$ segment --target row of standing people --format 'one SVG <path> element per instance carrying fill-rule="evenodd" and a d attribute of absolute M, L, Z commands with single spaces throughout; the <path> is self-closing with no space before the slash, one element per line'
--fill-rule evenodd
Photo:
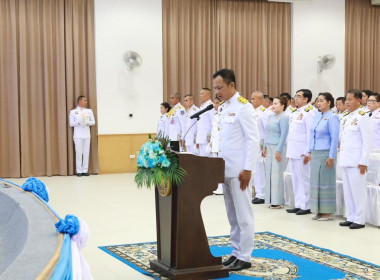
<path fill-rule="evenodd" d="M 295 208 L 286 211 L 300 215 L 315 213 L 314 220 L 323 221 L 332 220 L 332 215 L 336 210 L 336 161 L 338 150 L 340 154 L 339 164 L 342 170 L 343 188 L 346 206 L 349 211 L 346 222 L 339 223 L 343 226 L 349 226 L 352 230 L 365 227 L 366 209 L 366 179 L 369 162 L 369 156 L 372 149 L 372 141 L 377 149 L 380 143 L 379 126 L 380 113 L 379 115 L 380 100 L 378 95 L 371 96 L 369 110 L 362 105 L 362 92 L 358 90 L 349 90 L 345 98 L 339 98 L 347 108 L 347 112 L 335 114 L 332 110 L 334 106 L 334 99 L 330 93 L 320 93 L 314 107 L 310 103 L 312 96 L 311 92 L 305 88 L 296 92 L 295 99 L 297 108 L 291 108 L 285 112 L 290 99 L 288 94 L 275 98 L 271 112 L 266 113 L 262 110 L 256 110 L 263 113 L 258 117 L 259 124 L 264 123 L 261 127 L 265 127 L 263 143 L 262 156 L 257 162 L 254 181 L 256 196 L 252 202 L 256 204 L 267 203 L 273 208 L 280 209 L 284 203 L 284 171 L 288 163 L 291 174 L 294 194 Z M 252 93 L 252 101 L 261 93 Z"/>

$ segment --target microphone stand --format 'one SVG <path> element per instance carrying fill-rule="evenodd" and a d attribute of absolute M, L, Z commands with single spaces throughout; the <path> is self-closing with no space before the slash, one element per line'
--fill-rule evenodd
<path fill-rule="evenodd" d="M 190 127 L 186 132 L 183 138 L 183 141 L 185 141 L 185 138 L 188 133 L 195 124 L 199 121 L 200 117 L 199 115 L 196 119 L 196 120 Z"/>

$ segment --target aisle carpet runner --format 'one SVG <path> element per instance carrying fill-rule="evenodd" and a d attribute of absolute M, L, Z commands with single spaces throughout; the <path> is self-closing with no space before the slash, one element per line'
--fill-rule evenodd
<path fill-rule="evenodd" d="M 255 249 L 252 256 L 252 268 L 237 272 L 230 272 L 230 277 L 220 279 L 243 280 L 259 279 L 272 280 L 282 280 L 303 279 L 312 280 L 327 279 L 331 280 L 344 279 L 350 280 L 355 279 L 363 279 L 380 280 L 380 266 L 349 257 L 341 254 L 269 232 L 255 233 Z M 108 246 L 103 246 L 99 248 L 142 273 L 151 276 L 156 279 L 166 279 L 149 268 L 149 260 L 157 259 L 156 242 L 149 242 L 147 243 L 131 244 Z M 211 253 L 215 256 L 222 256 L 224 261 L 231 252 L 230 241 L 229 236 L 208 237 Z"/>

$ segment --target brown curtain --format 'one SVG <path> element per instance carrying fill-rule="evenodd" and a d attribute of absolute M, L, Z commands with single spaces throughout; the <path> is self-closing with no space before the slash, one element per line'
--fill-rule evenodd
<path fill-rule="evenodd" d="M 371 5 L 371 0 L 346 0 L 346 76 L 345 84 L 346 91 L 352 88 L 365 89 L 369 89 L 376 92 L 380 92 L 380 6 Z"/>
<path fill-rule="evenodd" d="M 0 77 L 6 81 L 1 81 L 0 102 L 2 107 L 8 104 L 12 106 L 12 112 L 4 118 L 1 110 L 0 130 L 1 132 L 0 147 L 8 149 L 8 153 L 2 153 L 1 162 L 0 177 L 17 177 L 63 175 L 72 175 L 74 171 L 74 165 L 72 129 L 68 127 L 68 112 L 74 107 L 76 96 L 85 95 L 89 98 L 89 104 L 96 114 L 95 72 L 94 61 L 94 31 L 93 0 L 0 0 L 1 20 L 0 18 L 1 30 L 0 50 L 5 50 L 1 57 L 8 57 L 1 65 L 1 69 L 8 69 L 5 76 L 2 72 Z M 92 127 L 91 161 L 90 172 L 98 173 L 96 135 L 97 127 Z M 2 168 L 10 162 L 13 168 Z M 12 129 L 6 130 L 7 124 Z"/>
<path fill-rule="evenodd" d="M 212 75 L 217 69 L 228 68 L 234 69 L 237 80 L 237 88 L 244 96 L 249 97 L 251 92 L 260 90 L 273 96 L 290 91 L 290 77 L 291 15 L 290 4 L 282 3 L 269 3 L 265 0 L 163 0 L 163 50 L 164 72 L 164 99 L 168 100 L 171 93 L 180 92 L 182 96 L 188 93 L 193 93 L 197 102 L 200 89 L 205 86 L 212 88 Z"/>

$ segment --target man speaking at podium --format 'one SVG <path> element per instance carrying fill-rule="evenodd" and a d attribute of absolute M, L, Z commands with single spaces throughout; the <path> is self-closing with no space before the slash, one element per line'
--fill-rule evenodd
<path fill-rule="evenodd" d="M 225 164 L 225 182 L 223 186 L 224 198 L 229 222 L 231 227 L 230 232 L 231 245 L 233 248 L 231 255 L 223 264 L 233 271 L 237 271 L 251 267 L 251 255 L 254 248 L 254 219 L 251 204 L 252 188 L 249 184 L 253 167 L 257 156 L 259 153 L 259 135 L 257 122 L 254 113 L 253 106 L 244 98 L 239 93 L 235 88 L 236 84 L 234 71 L 229 69 L 222 69 L 213 74 L 213 85 L 216 95 L 223 101 L 218 108 L 219 121 L 218 125 L 219 135 L 219 148 L 218 157 L 224 158 Z"/>

